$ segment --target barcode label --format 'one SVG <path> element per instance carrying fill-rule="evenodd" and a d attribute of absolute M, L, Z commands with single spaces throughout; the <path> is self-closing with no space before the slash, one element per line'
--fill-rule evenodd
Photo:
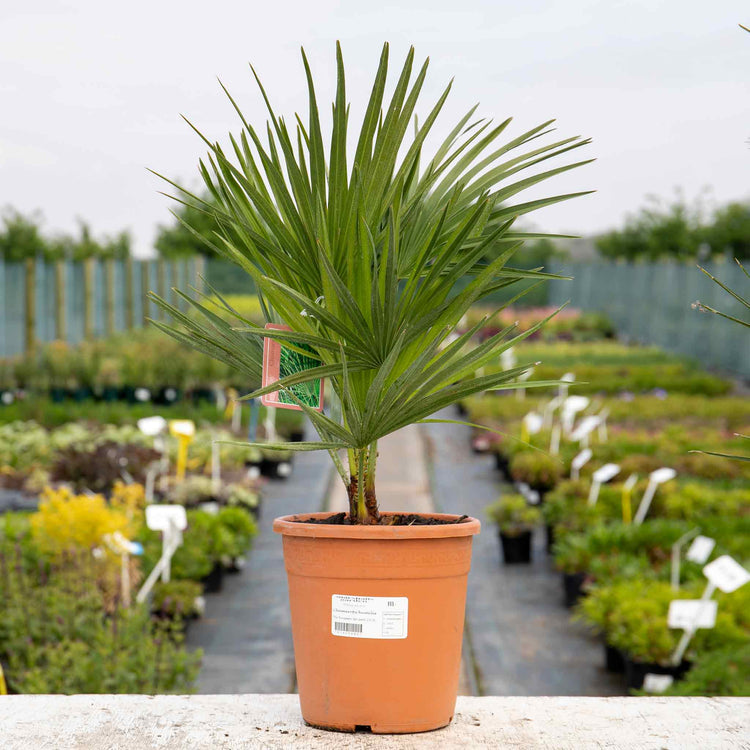
<path fill-rule="evenodd" d="M 332 595 L 331 624 L 331 634 L 336 636 L 377 639 L 406 639 L 408 632 L 408 597 L 380 597 L 345 595 Z"/>
<path fill-rule="evenodd" d="M 334 622 L 334 629 L 338 631 L 354 633 L 362 633 L 363 629 L 363 624 L 359 623 Z"/>

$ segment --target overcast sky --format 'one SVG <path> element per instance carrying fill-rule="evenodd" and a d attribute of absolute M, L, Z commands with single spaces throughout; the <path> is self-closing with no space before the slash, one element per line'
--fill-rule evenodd
<path fill-rule="evenodd" d="M 441 119 L 445 128 L 478 101 L 480 114 L 500 120 L 512 114 L 516 134 L 554 116 L 561 135 L 590 135 L 595 142 L 584 150 L 598 162 L 556 180 L 559 192 L 594 188 L 596 194 L 538 212 L 534 222 L 544 230 L 589 234 L 618 224 L 651 193 L 670 198 L 680 186 L 691 200 L 707 187 L 713 204 L 750 197 L 750 96 L 750 35 L 737 28 L 738 21 L 750 26 L 750 3 L 745 0 L 648 2 L 607 0 L 402 0 L 397 3 L 379 0 L 289 0 L 285 2 L 133 0 L 118 4 L 93 0 L 6 2 L 0 4 L 0 206 L 9 204 L 25 212 L 41 209 L 48 232 L 74 230 L 77 215 L 89 221 L 97 234 L 132 229 L 138 255 L 150 252 L 157 225 L 171 220 L 160 186 L 146 166 L 197 186 L 197 159 L 203 154 L 202 144 L 178 116 L 183 112 L 213 139 L 221 139 L 238 124 L 215 79 L 219 76 L 239 101 L 250 121 L 266 119 L 246 64 L 253 62 L 281 114 L 304 110 L 306 101 L 299 46 L 307 49 L 323 101 L 331 99 L 334 81 L 334 42 L 341 39 L 347 66 L 353 125 L 358 126 L 383 41 L 391 41 L 394 68 L 414 43 L 418 58 L 432 58 L 422 109 L 432 101 L 452 76 L 456 82 Z"/>

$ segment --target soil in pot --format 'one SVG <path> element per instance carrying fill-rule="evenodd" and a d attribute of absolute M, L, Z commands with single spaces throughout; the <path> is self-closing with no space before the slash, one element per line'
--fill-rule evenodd
<path fill-rule="evenodd" d="M 608 672 L 619 674 L 623 674 L 625 671 L 625 661 L 623 653 L 617 648 L 609 644 L 605 641 L 603 644 L 605 653 L 605 665 Z"/>
<path fill-rule="evenodd" d="M 472 535 L 479 532 L 480 523 L 474 518 L 456 524 L 457 517 L 432 514 L 428 517 L 451 522 L 402 525 L 350 525 L 343 523 L 308 523 L 303 521 L 330 518 L 330 514 L 309 514 L 275 519 L 274 530 L 282 534 L 289 588 L 295 658 L 302 714 L 307 724 L 350 732 L 365 727 L 376 733 L 402 733 L 428 731 L 447 725 L 452 720 L 458 686 L 467 579 L 470 564 Z"/>
<path fill-rule="evenodd" d="M 503 556 L 505 564 L 531 563 L 531 549 L 532 531 L 526 531 L 514 536 L 508 536 L 500 532 L 499 534 Z"/>
<path fill-rule="evenodd" d="M 566 607 L 571 608 L 577 604 L 580 598 L 584 595 L 583 588 L 586 578 L 586 574 L 582 572 L 577 573 L 563 573 L 562 577 L 564 594 L 564 602 Z"/>
<path fill-rule="evenodd" d="M 644 681 L 646 674 L 670 675 L 676 680 L 681 679 L 688 671 L 692 665 L 691 662 L 683 660 L 679 665 L 675 666 L 669 665 L 665 666 L 655 663 L 642 662 L 634 659 L 625 653 L 624 659 L 626 688 L 634 690 L 640 690 L 643 686 Z"/>

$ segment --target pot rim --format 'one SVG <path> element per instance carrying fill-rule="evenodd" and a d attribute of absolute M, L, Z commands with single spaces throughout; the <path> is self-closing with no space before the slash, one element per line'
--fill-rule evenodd
<path fill-rule="evenodd" d="M 307 524 L 303 520 L 322 518 L 334 515 L 330 510 L 325 512 L 303 513 L 275 518 L 272 531 L 287 536 L 319 538 L 375 539 L 386 540 L 444 538 L 471 536 L 479 533 L 481 526 L 479 519 L 468 517 L 459 524 L 404 526 Z M 447 520 L 460 519 L 460 515 L 439 513 L 419 513 L 418 516 Z M 393 515 L 397 513 L 385 511 L 380 514 L 385 516 Z"/>

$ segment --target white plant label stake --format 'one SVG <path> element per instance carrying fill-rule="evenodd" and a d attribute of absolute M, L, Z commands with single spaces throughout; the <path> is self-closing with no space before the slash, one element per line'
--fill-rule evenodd
<path fill-rule="evenodd" d="M 516 366 L 516 359 L 514 349 L 513 347 L 508 347 L 510 348 L 504 350 L 500 355 L 501 364 L 502 368 L 506 371 L 512 369 Z"/>
<path fill-rule="evenodd" d="M 546 403 L 543 409 L 543 428 L 548 429 L 552 426 L 554 411 L 562 404 L 563 400 L 560 396 L 556 396 Z"/>
<path fill-rule="evenodd" d="M 155 480 L 159 467 L 158 463 L 150 466 L 147 470 L 145 484 L 145 501 L 147 505 L 152 503 L 154 498 L 154 492 Z"/>
<path fill-rule="evenodd" d="M 108 547 L 121 558 L 121 581 L 122 603 L 126 608 L 130 606 L 131 600 L 130 571 L 129 564 L 130 555 L 141 555 L 144 549 L 140 543 L 130 541 L 122 535 L 118 530 L 111 534 L 105 534 L 103 538 Z"/>
<path fill-rule="evenodd" d="M 725 593 L 731 593 L 750 581 L 750 574 L 747 570 L 728 555 L 724 555 L 711 562 L 703 568 L 703 572 L 709 582 L 702 595 L 700 602 L 701 606 L 697 610 L 695 618 L 690 628 L 686 629 L 672 657 L 673 665 L 679 665 L 698 626 L 698 622 L 703 610 L 717 588 Z"/>
<path fill-rule="evenodd" d="M 569 439 L 574 442 L 578 442 L 582 448 L 587 448 L 589 444 L 590 435 L 599 424 L 599 416 L 585 416 L 578 425 L 572 432 Z"/>
<path fill-rule="evenodd" d="M 647 673 L 644 678 L 643 687 L 644 691 L 654 694 L 659 694 L 663 693 L 673 684 L 674 678 L 670 675 Z"/>
<path fill-rule="evenodd" d="M 212 470 L 212 487 L 214 493 L 218 493 L 221 485 L 220 444 L 215 439 L 212 442 L 212 460 L 211 464 Z"/>
<path fill-rule="evenodd" d="M 683 600 L 677 599 L 670 602 L 668 614 L 668 628 L 687 630 L 693 628 L 711 629 L 715 626 L 718 604 L 717 600 Z"/>
<path fill-rule="evenodd" d="M 575 373 L 569 372 L 562 375 L 560 379 L 561 383 L 558 389 L 558 396 L 563 400 L 567 399 L 568 395 L 569 384 L 575 382 Z"/>
<path fill-rule="evenodd" d="M 143 603 L 161 574 L 163 582 L 170 582 L 170 560 L 182 542 L 182 533 L 187 527 L 187 519 L 185 508 L 179 505 L 157 505 L 146 506 L 146 522 L 149 529 L 162 531 L 162 555 L 144 583 L 136 598 L 137 603 Z"/>
<path fill-rule="evenodd" d="M 634 521 L 634 525 L 640 525 L 645 519 L 658 486 L 675 478 L 677 474 L 674 469 L 667 467 L 662 467 L 652 472 L 649 476 L 649 482 L 639 505 Z"/>
<path fill-rule="evenodd" d="M 638 480 L 638 474 L 635 473 L 631 474 L 623 485 L 622 489 L 621 498 L 623 523 L 628 524 L 632 523 L 632 508 L 631 501 L 632 491 Z"/>
<path fill-rule="evenodd" d="M 707 562 L 714 548 L 716 543 L 714 539 L 705 536 L 699 535 L 693 541 L 686 554 L 686 559 L 692 562 L 703 565 Z"/>
<path fill-rule="evenodd" d="M 571 396 L 566 398 L 563 403 L 561 415 L 561 423 L 564 435 L 569 436 L 573 428 L 573 424 L 575 420 L 575 416 L 579 411 L 583 411 L 589 404 L 589 398 L 582 396 Z"/>
<path fill-rule="evenodd" d="M 266 415 L 264 421 L 265 438 L 266 442 L 274 442 L 277 440 L 276 423 L 276 408 L 266 406 Z"/>
<path fill-rule="evenodd" d="M 535 368 L 531 367 L 525 371 L 518 376 L 518 381 L 523 383 L 529 380 L 532 375 Z M 525 387 L 520 388 L 516 389 L 516 398 L 521 401 L 525 399 L 526 391 Z"/>
<path fill-rule="evenodd" d="M 591 458 L 593 454 L 590 448 L 586 448 L 574 457 L 571 463 L 571 471 L 570 475 L 571 479 L 575 480 L 579 479 L 580 470 Z"/>
<path fill-rule="evenodd" d="M 550 443 L 550 453 L 553 455 L 558 455 L 559 451 L 561 434 L 561 429 L 560 424 L 555 424 L 552 429 Z"/>
<path fill-rule="evenodd" d="M 609 409 L 604 408 L 600 411 L 598 415 L 599 420 L 598 427 L 598 433 L 599 441 L 603 443 L 607 442 L 608 438 L 607 425 L 607 419 L 609 415 Z"/>
<path fill-rule="evenodd" d="M 153 438 L 154 449 L 161 454 L 159 469 L 164 474 L 168 474 L 168 460 L 165 443 L 163 437 L 168 425 L 166 419 L 158 415 L 150 416 L 138 420 L 137 425 L 140 431 L 144 434 Z M 150 502 L 153 498 L 153 487 L 150 500 L 147 493 L 147 502 Z"/>
<path fill-rule="evenodd" d="M 680 553 L 682 546 L 692 539 L 700 530 L 696 528 L 691 530 L 680 537 L 676 541 L 672 546 L 671 555 L 671 585 L 673 590 L 679 590 L 680 584 Z M 688 559 L 692 559 L 689 556 L 690 552 L 688 550 Z M 690 550 L 692 550 L 694 545 L 691 545 Z"/>
<path fill-rule="evenodd" d="M 543 417 L 535 412 L 528 412 L 522 420 L 522 426 L 521 441 L 528 442 L 530 436 L 539 433 L 542 428 L 543 422 Z"/>
<path fill-rule="evenodd" d="M 594 506 L 597 502 L 601 485 L 607 483 L 617 475 L 620 471 L 620 467 L 612 463 L 607 463 L 594 472 L 592 476 L 592 483 L 588 499 L 588 506 Z"/>

